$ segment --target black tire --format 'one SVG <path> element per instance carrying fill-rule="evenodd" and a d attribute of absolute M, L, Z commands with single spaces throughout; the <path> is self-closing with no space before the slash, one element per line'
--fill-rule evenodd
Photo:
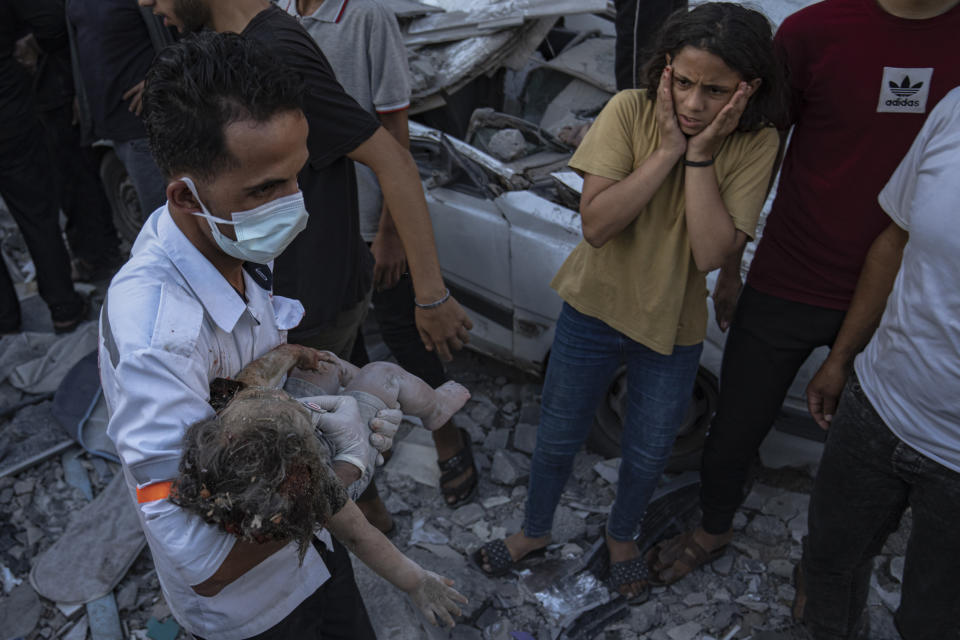
<path fill-rule="evenodd" d="M 695 382 L 691 403 L 679 432 L 666 471 L 675 472 L 699 469 L 704 441 L 712 418 L 716 410 L 719 392 L 717 378 L 705 368 L 699 366 Z M 621 370 L 615 378 L 603 402 L 596 412 L 593 425 L 586 443 L 589 450 L 609 458 L 621 456 L 620 445 L 626 393 L 626 370 Z"/>
<path fill-rule="evenodd" d="M 139 232 L 143 218 L 136 189 L 123 164 L 112 149 L 107 149 L 102 157 L 100 165 L 100 176 L 111 207 L 114 224 L 122 241 L 132 243 Z"/>

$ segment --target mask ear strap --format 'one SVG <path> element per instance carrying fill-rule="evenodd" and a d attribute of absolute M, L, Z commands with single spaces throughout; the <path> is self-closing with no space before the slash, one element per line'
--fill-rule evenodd
<path fill-rule="evenodd" d="M 189 212 L 193 215 L 204 218 L 216 224 L 235 225 L 238 223 L 232 220 L 226 220 L 212 215 L 200 198 L 194 183 L 191 178 L 184 176 L 178 179 L 185 184 L 193 195 L 202 208 L 202 212 Z"/>

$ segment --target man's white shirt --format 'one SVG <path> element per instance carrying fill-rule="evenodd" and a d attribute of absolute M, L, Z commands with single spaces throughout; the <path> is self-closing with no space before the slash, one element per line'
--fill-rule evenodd
<path fill-rule="evenodd" d="M 215 377 L 234 378 L 244 366 L 285 341 L 287 330 L 297 325 L 304 313 L 300 302 L 273 295 L 245 271 L 245 300 L 184 236 L 163 206 L 150 216 L 133 246 L 131 258 L 111 282 L 101 315 L 99 355 L 102 386 L 110 414 L 108 431 L 123 462 L 123 472 L 134 501 L 137 487 L 175 478 L 182 449 L 182 438 L 187 426 L 215 414 L 209 404 L 209 384 Z M 311 546 L 301 567 L 293 542 L 211 597 L 201 597 L 190 588 L 212 577 L 237 539 L 163 499 L 138 505 L 138 513 L 154 558 L 161 585 L 174 617 L 190 632 L 210 640 L 232 640 L 262 633 L 282 620 L 331 576 L 319 555 Z M 330 544 L 329 534 L 324 531 L 318 537 Z"/>

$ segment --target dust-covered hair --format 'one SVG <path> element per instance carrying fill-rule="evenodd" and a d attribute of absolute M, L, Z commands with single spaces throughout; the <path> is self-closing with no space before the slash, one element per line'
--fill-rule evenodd
<path fill-rule="evenodd" d="M 652 53 L 640 73 L 637 86 L 646 87 L 648 99 L 656 100 L 658 86 L 668 55 L 673 59 L 685 47 L 689 46 L 706 51 L 717 56 L 732 70 L 748 81 L 760 78 L 763 82 L 750 99 L 737 127 L 737 131 L 751 131 L 771 125 L 781 128 L 787 126 L 788 101 L 785 66 L 775 53 L 773 42 L 773 31 L 769 20 L 761 13 L 738 4 L 722 2 L 701 4 L 689 11 L 683 9 L 673 13 L 661 29 Z"/>
<path fill-rule="evenodd" d="M 303 85 L 301 77 L 271 53 L 263 43 L 237 34 L 204 31 L 192 35 L 161 50 L 146 74 L 143 98 L 143 118 L 155 161 L 166 178 L 175 178 L 185 173 L 203 180 L 210 180 L 221 170 L 235 167 L 238 161 L 227 147 L 224 131 L 230 123 L 246 120 L 263 123 L 279 113 L 302 109 Z"/>
<path fill-rule="evenodd" d="M 255 389 L 249 389 L 240 393 L 220 414 L 192 425 L 185 434 L 183 452 L 170 500 L 243 540 L 261 543 L 272 540 L 293 540 L 298 541 L 301 563 L 316 528 L 323 525 L 345 503 L 345 492 L 327 465 L 328 457 L 314 432 L 306 409 L 280 392 Z"/>

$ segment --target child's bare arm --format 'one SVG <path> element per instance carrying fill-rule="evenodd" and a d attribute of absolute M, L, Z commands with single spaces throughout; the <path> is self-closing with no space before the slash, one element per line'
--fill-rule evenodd
<path fill-rule="evenodd" d="M 301 345 L 283 344 L 272 350 L 250 363 L 236 376 L 236 380 L 249 386 L 273 388 L 278 386 L 288 371 L 294 367 L 311 370 L 316 368 L 321 358 L 318 351 Z"/>
<path fill-rule="evenodd" d="M 376 573 L 407 593 L 416 605 L 432 624 L 438 624 L 438 617 L 443 625 L 453 627 L 455 623 L 452 616 L 462 613 L 456 602 L 466 603 L 467 599 L 453 588 L 453 581 L 426 570 L 404 555 L 377 529 L 370 524 L 353 501 L 348 501 L 345 506 L 330 518 L 326 526 L 334 536 Z"/>

